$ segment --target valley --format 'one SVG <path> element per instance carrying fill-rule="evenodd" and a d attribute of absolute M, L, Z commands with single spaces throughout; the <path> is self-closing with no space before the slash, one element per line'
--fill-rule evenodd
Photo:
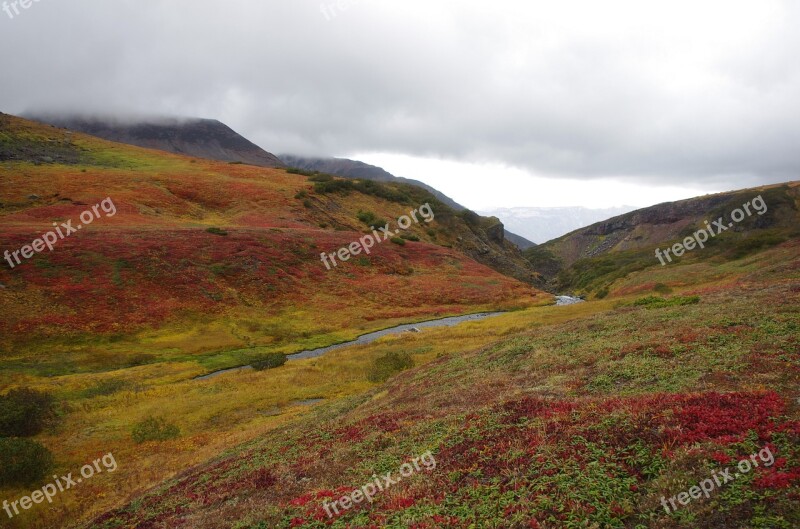
<path fill-rule="evenodd" d="M 63 475 L 111 453 L 117 466 L 7 521 L 9 527 L 264 529 L 341 527 L 436 528 L 507 527 L 718 528 L 732 515 L 756 527 L 790 529 L 800 523 L 796 506 L 800 483 L 800 343 L 800 202 L 798 181 L 696 199 L 624 214 L 522 252 L 506 240 L 499 220 L 453 209 L 429 191 L 403 182 L 344 179 L 309 169 L 256 166 L 190 157 L 113 142 L 3 114 L 0 118 L 2 248 L 21 248 L 106 199 L 115 211 L 16 266 L 0 268 L 0 388 L 4 394 L 23 389 L 52 396 L 56 416 L 33 439 L 53 454 L 53 472 Z M 662 503 L 729 462 L 766 448 L 776 459 L 714 495 L 667 513 Z M 760 195 L 769 208 L 662 267 L 653 250 L 674 245 L 713 219 Z M 354 495 L 374 474 L 388 472 L 429 451 L 437 467 L 414 474 L 333 517 L 323 505 Z M 372 226 L 408 225 L 393 238 L 327 268 L 320 258 L 374 234 Z M 401 217 L 428 205 L 431 222 L 404 223 Z M 2 488 L 5 498 L 24 498 L 34 487 L 23 484 Z"/>

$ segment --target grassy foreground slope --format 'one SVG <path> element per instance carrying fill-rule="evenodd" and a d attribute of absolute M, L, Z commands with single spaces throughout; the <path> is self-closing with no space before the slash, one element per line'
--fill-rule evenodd
<path fill-rule="evenodd" d="M 58 401 L 58 424 L 34 437 L 56 456 L 53 472 L 63 476 L 112 451 L 120 467 L 114 474 L 102 473 L 57 497 L 52 504 L 39 505 L 6 522 L 10 527 L 65 528 L 122 503 L 168 478 L 219 455 L 223 450 L 264 434 L 308 410 L 303 401 L 360 394 L 376 385 L 368 379 L 375 357 L 368 349 L 353 355 L 294 362 L 277 369 L 199 381 L 192 378 L 219 369 L 247 364 L 272 353 L 286 353 L 333 344 L 396 324 L 487 310 L 512 310 L 550 302 L 547 295 L 471 259 L 454 247 L 459 240 L 479 244 L 482 230 L 432 202 L 436 220 L 411 226 L 403 245 L 387 242 L 329 272 L 318 257 L 348 245 L 371 230 L 358 218 L 368 212 L 389 222 L 423 205 L 395 194 L 404 190 L 391 187 L 318 193 L 309 178 L 281 170 L 200 160 L 118 144 L 0 114 L 0 251 L 20 249 L 59 223 L 78 220 L 81 213 L 110 197 L 117 213 L 103 216 L 13 269 L 0 260 L 0 395 L 22 387 L 48 392 Z M 178 438 L 141 445 L 132 440 L 133 427 L 151 417 L 165 420 L 179 429 Z M 0 489 L 0 499 L 14 500 L 30 493 L 36 485 Z M 435 357 L 422 345 L 409 356 L 419 365 Z"/>
<path fill-rule="evenodd" d="M 435 359 L 368 392 L 318 407 L 316 411 L 218 458 L 214 463 L 188 472 L 87 526 L 95 528 L 215 528 L 258 529 L 287 528 L 582 528 L 791 529 L 800 526 L 800 239 L 795 238 L 738 259 L 695 261 L 635 271 L 620 279 L 619 291 L 635 290 L 634 295 L 613 293 L 606 299 L 573 306 L 530 309 L 455 330 L 436 330 L 384 341 L 369 348 L 376 353 L 424 350 Z M 323 506 L 374 480 L 373 475 L 393 471 L 428 450 L 435 456 L 437 468 L 420 472 L 331 519 Z M 660 499 L 674 497 L 765 448 L 775 457 L 772 466 L 762 464 L 668 514 Z M 353 352 L 341 351 L 329 358 L 350 358 Z"/>

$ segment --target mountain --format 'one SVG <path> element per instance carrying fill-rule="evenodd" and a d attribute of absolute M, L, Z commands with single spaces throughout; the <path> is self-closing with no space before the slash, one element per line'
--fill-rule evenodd
<path fill-rule="evenodd" d="M 285 167 L 284 163 L 276 156 L 264 150 L 240 135 L 226 125 L 216 120 L 208 119 L 142 118 L 93 117 L 46 115 L 30 115 L 31 119 L 56 126 L 88 134 L 111 141 L 200 158 L 236 163 L 242 163 L 263 167 Z"/>
<path fill-rule="evenodd" d="M 305 157 L 296 155 L 282 154 L 281 158 L 290 166 L 309 171 L 315 171 L 343 177 L 388 182 L 401 182 L 417 186 L 427 190 L 443 203 L 456 211 L 463 211 L 467 209 L 436 189 L 420 181 L 396 176 L 379 167 L 350 159 Z M 505 238 L 523 250 L 536 245 L 523 237 L 505 229 Z M 497 217 L 497 215 L 485 215 L 489 217 Z"/>
<path fill-rule="evenodd" d="M 580 207 L 526 207 L 504 208 L 478 211 L 483 215 L 499 217 L 507 228 L 538 244 L 546 242 L 578 229 L 606 219 L 632 211 L 637 208 L 627 206 L 613 208 L 595 209 Z"/>
<path fill-rule="evenodd" d="M 575 231 L 526 251 L 526 256 L 551 288 L 558 290 L 571 289 L 584 295 L 592 292 L 605 294 L 615 281 L 636 270 L 663 266 L 676 260 L 691 262 L 710 259 L 735 259 L 797 237 L 800 231 L 800 181 L 716 194 L 675 202 L 661 204 L 617 216 Z M 667 258 L 656 255 L 656 249 L 664 250 L 678 243 L 686 244 L 689 237 L 709 240 L 687 245 L 703 247 Z"/>
<path fill-rule="evenodd" d="M 289 166 L 311 171 L 316 171 L 342 177 L 385 182 L 401 182 L 417 186 L 427 190 L 443 203 L 456 211 L 462 211 L 466 208 L 432 187 L 420 181 L 395 176 L 379 167 L 353 160 L 340 158 L 321 158 L 282 154 L 281 158 Z"/>

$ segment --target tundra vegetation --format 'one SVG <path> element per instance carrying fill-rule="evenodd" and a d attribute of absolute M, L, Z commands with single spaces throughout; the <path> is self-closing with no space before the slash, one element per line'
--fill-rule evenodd
<path fill-rule="evenodd" d="M 58 496 L 56 508 L 33 509 L 9 522 L 11 527 L 172 527 L 256 529 L 344 527 L 433 528 L 499 527 L 722 528 L 734 520 L 746 527 L 791 529 L 800 525 L 800 415 L 797 401 L 800 363 L 800 238 L 786 226 L 798 226 L 796 186 L 783 191 L 784 207 L 769 206 L 777 235 L 750 240 L 741 233 L 668 266 L 622 251 L 558 270 L 559 256 L 545 248 L 536 252 L 551 259 L 560 281 L 593 294 L 587 303 L 555 308 L 551 296 L 465 256 L 464 240 L 481 240 L 487 221 L 469 213 L 456 214 L 400 185 L 340 184 L 336 177 L 199 160 L 119 145 L 0 115 L 2 246 L 11 248 L 98 197 L 113 197 L 118 214 L 16 270 L 0 269 L 0 395 L 20 406 L 19 390 L 53 397 L 39 399 L 42 422 L 20 423 L 18 409 L 0 400 L 0 422 L 10 428 L 8 451 L 36 452 L 33 442 L 52 453 L 52 473 L 74 472 L 94 454 L 113 453 L 120 466 Z M 360 214 L 395 220 L 409 211 L 407 199 L 416 207 L 430 201 L 437 220 L 409 230 L 420 242 L 382 245 L 370 255 L 327 272 L 318 262 L 319 252 L 341 248 L 369 229 Z M 354 491 L 374 474 L 397 469 L 411 456 L 431 451 L 437 469 L 414 476 L 329 522 L 322 503 Z M 340 349 L 322 357 L 281 363 L 282 355 L 343 342 L 378 329 L 457 314 L 501 310 L 509 313 L 482 321 L 386 337 L 371 344 Z M 671 496 L 768 445 L 776 461 L 673 513 L 665 513 L 659 498 Z M 197 375 L 269 360 L 270 369 L 241 371 L 200 381 Z M 16 499 L 31 491 L 25 480 L 3 478 L 2 496 Z"/>

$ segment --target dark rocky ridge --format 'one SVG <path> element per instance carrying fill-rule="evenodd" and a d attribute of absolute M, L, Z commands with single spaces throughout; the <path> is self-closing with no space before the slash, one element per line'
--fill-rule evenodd
<path fill-rule="evenodd" d="M 267 167 L 284 167 L 285 165 L 279 158 L 256 145 L 237 133 L 226 125 L 216 120 L 208 119 L 184 119 L 164 118 L 131 120 L 127 121 L 114 118 L 96 117 L 34 115 L 30 118 L 41 122 L 88 134 L 111 141 L 200 158 Z"/>

